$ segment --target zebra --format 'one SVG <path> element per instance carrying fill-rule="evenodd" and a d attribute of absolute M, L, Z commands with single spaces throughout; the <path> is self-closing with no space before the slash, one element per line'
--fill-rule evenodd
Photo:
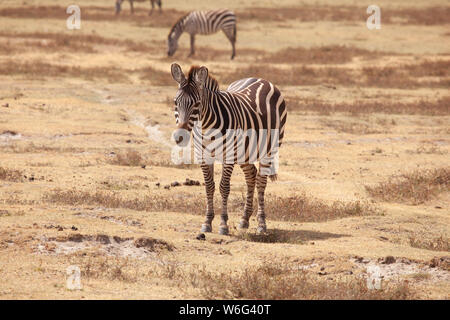
<path fill-rule="evenodd" d="M 195 55 L 195 50 L 194 46 L 195 42 L 195 35 L 198 34 L 206 35 L 215 33 L 221 29 L 225 34 L 232 46 L 232 52 L 231 59 L 235 58 L 236 26 L 236 17 L 234 13 L 227 9 L 219 9 L 221 10 L 205 11 L 193 11 L 182 17 L 173 25 L 168 36 L 168 56 L 172 56 L 176 51 L 178 47 L 178 40 L 182 33 L 186 32 L 190 34 L 190 41 L 191 47 L 189 56 Z"/>
<path fill-rule="evenodd" d="M 155 1 L 159 7 L 160 13 L 162 9 L 162 5 L 161 0 L 149 0 L 151 4 L 152 8 L 150 12 L 149 11 L 149 15 L 152 15 L 155 5 Z M 121 5 L 124 0 L 116 0 L 116 14 L 119 14 L 121 10 Z M 131 13 L 134 14 L 134 9 L 133 2 L 143 2 L 146 0 L 129 0 L 130 4 Z"/>
<path fill-rule="evenodd" d="M 194 144 L 194 152 L 200 152 L 195 147 L 203 149 L 207 146 L 202 141 L 210 130 L 218 130 L 224 138 L 227 131 L 240 129 L 244 132 L 249 129 L 256 129 L 258 147 L 263 137 L 257 129 L 269 129 L 278 131 L 278 147 L 283 140 L 287 114 L 285 102 L 279 89 L 268 81 L 258 78 L 246 78 L 231 83 L 225 92 L 220 90 L 217 80 L 210 76 L 206 67 L 191 66 L 187 79 L 177 62 L 171 65 L 171 73 L 173 78 L 179 85 L 174 101 L 175 107 L 175 116 L 177 128 L 174 132 L 173 137 L 177 145 L 185 145 L 192 132 L 194 142 L 200 142 Z M 239 229 L 249 229 L 249 219 L 253 212 L 253 202 L 255 185 L 257 190 L 258 205 L 257 218 L 258 223 L 257 232 L 261 234 L 266 233 L 267 229 L 265 220 L 264 197 L 268 175 L 272 180 L 276 180 L 276 172 L 268 171 L 269 163 L 263 163 L 258 154 L 259 166 L 258 170 L 250 158 L 254 152 L 251 145 L 255 146 L 246 139 L 242 144 L 245 148 L 245 161 L 238 162 L 244 173 L 247 189 L 244 211 L 239 224 Z M 200 163 L 205 182 L 206 194 L 206 219 L 201 228 L 201 232 L 212 232 L 212 221 L 214 217 L 213 199 L 215 190 L 214 175 L 214 162 L 208 162 L 203 159 Z M 220 183 L 220 192 L 222 199 L 222 209 L 219 233 L 225 235 L 229 233 L 227 207 L 228 198 L 230 191 L 230 177 L 237 162 L 234 156 L 232 161 L 223 161 L 222 175 Z M 268 152 L 278 153 L 269 141 L 263 142 L 261 150 L 267 147 Z M 224 149 L 236 151 L 236 142 L 231 139 L 232 145 Z"/>

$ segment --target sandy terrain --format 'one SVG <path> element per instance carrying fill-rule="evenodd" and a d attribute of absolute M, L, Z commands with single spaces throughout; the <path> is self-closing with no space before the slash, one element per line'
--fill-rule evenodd
<path fill-rule="evenodd" d="M 409 285 L 405 298 L 450 299 L 450 194 L 448 177 L 450 144 L 449 75 L 450 56 L 449 25 L 437 14 L 432 22 L 427 18 L 435 7 L 449 13 L 447 1 L 377 1 L 382 10 L 382 29 L 370 31 L 365 26 L 366 8 L 357 1 L 301 1 L 311 13 L 308 19 L 298 1 L 228 1 L 228 7 L 238 15 L 237 56 L 230 62 L 231 47 L 223 34 L 197 37 L 197 55 L 189 59 L 189 36 L 182 36 L 175 57 L 166 58 L 166 40 L 170 27 L 181 14 L 190 10 L 222 7 L 205 1 L 163 1 L 163 12 L 147 17 L 148 3 L 136 3 L 133 17 L 126 2 L 120 16 L 116 18 L 112 0 L 76 1 L 82 11 L 81 30 L 67 30 L 65 8 L 74 1 L 29 0 L 22 2 L 8 0 L 0 2 L 0 299 L 152 299 L 255 298 L 251 295 L 206 290 L 191 279 L 193 274 L 225 274 L 231 277 L 276 261 L 296 272 L 303 269 L 314 282 L 330 284 L 358 281 L 366 276 L 368 267 L 378 267 L 385 286 Z M 177 166 L 171 163 L 171 134 L 175 127 L 172 102 L 177 87 L 170 75 L 170 64 L 176 60 L 186 72 L 191 65 L 205 65 L 224 89 L 241 75 L 266 77 L 279 86 L 287 101 L 288 117 L 284 143 L 280 150 L 280 168 L 277 182 L 269 183 L 267 190 L 269 236 L 262 238 L 255 236 L 256 222 L 253 216 L 248 234 L 240 234 L 237 229 L 246 188 L 242 171 L 236 167 L 231 181 L 230 236 L 218 236 L 220 206 L 216 210 L 212 233 L 203 240 L 196 239 L 203 221 L 204 187 L 183 185 L 164 189 L 165 185 L 190 179 L 203 182 L 199 166 Z M 400 195 L 394 200 L 375 196 L 366 189 L 403 175 L 430 169 L 444 169 L 444 178 L 425 188 L 423 201 Z M 71 265 L 80 266 L 82 290 L 68 290 L 66 268 Z M 296 198 L 315 199 L 331 212 L 325 219 L 315 206 L 302 213 Z M 333 203 L 352 206 L 358 201 L 363 204 L 363 210 L 333 214 Z M 304 18 L 290 18 L 284 7 Z M 222 166 L 215 166 L 217 186 Z M 354 15 L 339 10 L 338 2 Z M 288 54 L 301 47 L 304 54 Z M 329 10 L 339 12 L 330 17 Z"/>

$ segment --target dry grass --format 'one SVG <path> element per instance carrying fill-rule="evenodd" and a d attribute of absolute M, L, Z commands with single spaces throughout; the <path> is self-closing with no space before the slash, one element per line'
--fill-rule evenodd
<path fill-rule="evenodd" d="M 412 247 L 429 250 L 436 251 L 445 251 L 450 252 L 450 238 L 442 236 L 436 238 L 430 239 L 424 239 L 423 237 L 419 237 L 411 236 L 409 239 L 409 243 Z"/>
<path fill-rule="evenodd" d="M 366 186 L 367 192 L 373 197 L 389 202 L 394 202 L 409 203 L 415 205 L 421 204 L 434 198 L 441 192 L 450 191 L 450 168 L 438 168 L 440 169 L 424 170 L 418 170 L 408 174 L 404 174 L 399 177 L 392 177 L 388 179 L 388 181 L 379 183 L 377 186 Z"/>
<path fill-rule="evenodd" d="M 256 77 L 263 78 L 272 82 L 277 85 L 302 86 L 308 85 L 355 86 L 377 87 L 384 88 L 408 88 L 429 87 L 433 88 L 442 87 L 447 88 L 450 83 L 448 71 L 450 68 L 450 61 L 443 60 L 432 62 L 426 61 L 418 64 L 397 66 L 393 67 L 388 66 L 382 67 L 365 67 L 360 70 L 341 67 L 313 67 L 304 65 L 285 68 L 260 64 L 253 64 L 248 67 L 242 68 L 229 72 L 220 72 L 214 73 L 221 83 L 230 83 L 239 79 L 250 77 Z M 322 56 L 316 59 L 320 62 Z"/>
<path fill-rule="evenodd" d="M 413 299 L 414 295 L 406 283 L 386 285 L 382 290 L 368 290 L 366 282 L 362 279 L 357 279 L 350 281 L 327 281 L 314 278 L 306 272 L 285 265 L 269 263 L 258 267 L 249 267 L 238 273 L 225 272 L 219 273 L 213 273 L 200 268 L 190 274 L 188 278 L 192 286 L 199 289 L 202 295 L 208 299 L 234 299 L 285 300 L 291 299 L 296 300 L 317 300 L 336 300 L 367 300 L 382 299 L 386 300 L 405 299 Z"/>
<path fill-rule="evenodd" d="M 330 120 L 326 119 L 319 120 L 323 125 L 334 129 L 340 133 L 346 133 L 359 135 L 376 134 L 389 132 L 386 130 L 382 130 L 376 129 L 369 123 L 344 120 L 340 120 L 334 119 Z"/>
<path fill-rule="evenodd" d="M 405 114 L 438 115 L 450 115 L 450 96 L 445 96 L 434 101 L 426 100 L 420 100 L 415 102 L 407 103 L 395 101 L 379 101 L 375 102 L 361 101 L 333 103 L 315 99 L 310 99 L 286 98 L 286 104 L 290 112 L 307 111 L 314 111 L 324 115 L 328 115 L 337 112 L 342 112 L 354 114 L 368 114 L 373 113 L 396 114 Z"/>
<path fill-rule="evenodd" d="M 424 61 L 420 63 L 397 66 L 373 67 L 365 67 L 361 70 L 364 78 L 365 76 L 364 85 L 384 88 L 405 88 L 428 87 L 448 87 L 450 83 L 449 76 L 450 64 L 450 60 L 440 60 L 438 61 Z M 427 79 L 427 77 L 434 77 L 438 79 L 431 80 Z M 420 77 L 425 77 L 425 80 L 421 80 Z"/>
<path fill-rule="evenodd" d="M 300 47 L 296 48 L 287 48 L 274 53 L 268 54 L 259 60 L 270 63 L 294 63 L 337 64 L 350 62 L 354 57 L 367 57 L 374 58 L 379 57 L 382 53 L 367 50 L 354 47 L 350 47 L 341 45 L 336 45 L 332 46 L 327 46 L 308 48 L 304 48 Z M 382 54 L 388 54 L 387 52 Z"/>
<path fill-rule="evenodd" d="M 18 62 L 14 60 L 6 61 L 0 64 L 0 75 L 10 76 L 11 75 L 19 75 L 24 76 L 27 78 L 41 80 L 48 77 L 70 77 L 81 78 L 92 81 L 96 79 L 106 79 L 110 82 L 127 82 L 128 78 L 125 71 L 115 67 L 92 67 L 84 68 L 77 66 L 72 66 L 56 65 L 43 62 L 37 60 L 24 62 Z"/>
<path fill-rule="evenodd" d="M 307 85 L 320 85 L 327 84 L 354 85 L 356 82 L 355 78 L 349 70 L 343 68 L 327 67 L 314 68 L 305 66 L 285 68 L 273 67 L 275 66 L 261 65 L 254 64 L 245 68 L 240 68 L 231 72 L 218 73 L 217 77 L 221 83 L 230 83 L 243 78 L 253 77 L 262 78 L 272 82 L 277 85 L 290 85 L 294 86 Z"/>
<path fill-rule="evenodd" d="M 1 31 L 0 36 L 7 39 L 14 39 L 15 42 L 13 47 L 8 41 L 6 44 L 0 44 L 0 54 L 3 47 L 6 52 L 11 51 L 22 51 L 28 48 L 45 50 L 50 51 L 73 51 L 89 53 L 93 53 L 97 52 L 94 46 L 103 45 L 116 46 L 123 47 L 124 50 L 130 51 L 151 53 L 160 52 L 160 48 L 165 46 L 164 41 L 151 40 L 152 45 L 135 42 L 129 39 L 117 39 L 104 37 L 96 34 L 69 34 L 55 33 L 33 32 L 11 32 Z M 17 42 L 21 39 L 25 39 L 23 42 Z"/>
<path fill-rule="evenodd" d="M 148 14 L 150 7 L 147 2 L 145 5 L 136 5 L 135 9 L 135 13 L 131 15 L 127 4 L 123 4 L 123 9 L 120 15 L 115 14 L 114 2 L 110 7 L 86 6 L 82 6 L 82 19 L 88 21 L 122 21 L 135 23 L 141 27 L 170 27 L 182 16 L 187 13 L 173 9 L 163 9 L 163 13 L 155 12 L 150 18 Z M 60 19 L 65 20 L 68 16 L 66 13 L 66 7 L 58 6 L 37 6 L 13 7 L 0 9 L 0 17 L 36 19 Z"/>
<path fill-rule="evenodd" d="M 140 79 L 143 80 L 147 80 L 151 82 L 153 84 L 159 86 L 173 86 L 175 82 L 171 76 L 170 72 L 164 72 L 149 66 L 140 70 L 139 69 L 140 75 Z"/>
<path fill-rule="evenodd" d="M 22 171 L 18 170 L 0 167 L 0 180 L 8 181 L 13 182 L 21 182 L 23 179 L 23 175 Z"/>

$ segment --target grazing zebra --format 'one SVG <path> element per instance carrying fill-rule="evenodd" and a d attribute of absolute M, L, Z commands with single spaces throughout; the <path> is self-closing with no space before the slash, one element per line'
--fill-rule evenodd
<path fill-rule="evenodd" d="M 162 9 L 161 8 L 162 5 L 161 0 L 149 0 L 151 4 L 152 8 L 150 12 L 149 11 L 149 15 L 152 15 L 154 9 L 155 3 L 156 1 L 156 3 L 159 7 L 160 13 Z M 116 0 L 116 14 L 119 14 L 121 10 L 121 5 L 124 0 Z M 143 2 L 146 0 L 129 0 L 130 4 L 131 13 L 134 14 L 134 9 L 133 2 Z"/>
<path fill-rule="evenodd" d="M 222 199 L 222 210 L 219 234 L 228 234 L 227 216 L 227 203 L 230 190 L 230 178 L 235 164 L 239 164 L 244 173 L 247 187 L 247 193 L 244 212 L 239 225 L 239 229 L 247 229 L 249 225 L 249 219 L 253 211 L 253 201 L 255 186 L 257 190 L 258 204 L 257 218 L 258 222 L 257 233 L 266 233 L 266 228 L 264 204 L 264 195 L 268 175 L 272 180 L 276 180 L 276 170 L 272 170 L 272 164 L 263 158 L 264 150 L 271 156 L 276 156 L 283 138 L 287 114 L 285 102 L 279 90 L 271 83 L 263 79 L 253 78 L 247 78 L 233 82 L 226 91 L 219 90 L 218 82 L 209 75 L 207 67 L 191 67 L 187 79 L 179 66 L 175 62 L 171 67 L 171 72 L 174 79 L 180 85 L 174 100 L 175 106 L 175 116 L 178 129 L 174 133 L 174 139 L 178 145 L 185 145 L 190 138 L 190 132 L 193 132 L 194 152 L 198 154 L 209 147 L 208 142 L 213 141 L 217 147 L 219 139 L 223 147 L 223 154 L 218 157 L 214 155 L 215 148 L 211 154 L 217 158 L 223 157 L 222 177 L 220 183 L 220 191 Z M 212 232 L 211 224 L 214 217 L 213 197 L 215 189 L 214 176 L 214 161 L 206 161 L 203 155 L 200 162 L 205 181 L 207 200 L 206 219 L 201 229 L 202 232 Z M 229 132 L 253 132 L 253 137 L 244 134 L 230 136 Z M 243 153 L 236 157 L 239 147 L 243 147 Z M 253 164 L 259 160 L 259 171 Z"/>
<path fill-rule="evenodd" d="M 219 9 L 221 10 L 207 11 L 193 11 L 179 19 L 174 25 L 171 30 L 168 37 L 168 56 L 172 56 L 178 48 L 178 40 L 182 33 L 186 32 L 190 34 L 190 40 L 191 48 L 189 56 L 194 55 L 195 51 L 194 45 L 195 43 L 195 35 L 198 34 L 206 35 L 215 33 L 221 29 L 225 34 L 231 43 L 232 47 L 232 52 L 231 59 L 235 58 L 236 26 L 236 17 L 233 12 L 227 9 Z"/>

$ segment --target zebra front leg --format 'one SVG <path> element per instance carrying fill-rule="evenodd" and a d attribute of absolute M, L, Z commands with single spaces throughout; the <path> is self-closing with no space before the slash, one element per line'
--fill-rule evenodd
<path fill-rule="evenodd" d="M 227 206 L 228 199 L 230 191 L 230 181 L 234 166 L 234 164 L 223 164 L 222 175 L 220 186 L 220 191 L 222 199 L 222 206 L 221 221 L 219 230 L 219 234 L 228 235 L 229 231 L 227 224 L 228 219 Z"/>
<path fill-rule="evenodd" d="M 201 167 L 204 177 L 206 193 L 207 198 L 206 219 L 204 223 L 201 228 L 201 232 L 212 232 L 212 221 L 214 217 L 214 200 L 213 202 L 215 188 L 214 177 L 214 165 L 202 164 Z"/>
<path fill-rule="evenodd" d="M 257 232 L 259 234 L 266 233 L 267 230 L 266 225 L 265 218 L 264 199 L 264 195 L 267 182 L 267 175 L 261 175 L 261 166 L 256 177 L 256 186 L 258 194 L 258 206 L 257 219 L 258 223 Z"/>
<path fill-rule="evenodd" d="M 247 192 L 246 201 L 244 209 L 244 213 L 242 217 L 239 225 L 239 229 L 247 229 L 249 226 L 249 219 L 253 212 L 253 208 L 254 190 L 255 190 L 257 170 L 254 164 L 244 164 L 240 166 L 244 173 L 247 187 Z"/>
<path fill-rule="evenodd" d="M 191 44 L 190 54 L 187 56 L 189 57 L 193 56 L 195 53 L 195 34 L 190 34 L 190 46 Z"/>

